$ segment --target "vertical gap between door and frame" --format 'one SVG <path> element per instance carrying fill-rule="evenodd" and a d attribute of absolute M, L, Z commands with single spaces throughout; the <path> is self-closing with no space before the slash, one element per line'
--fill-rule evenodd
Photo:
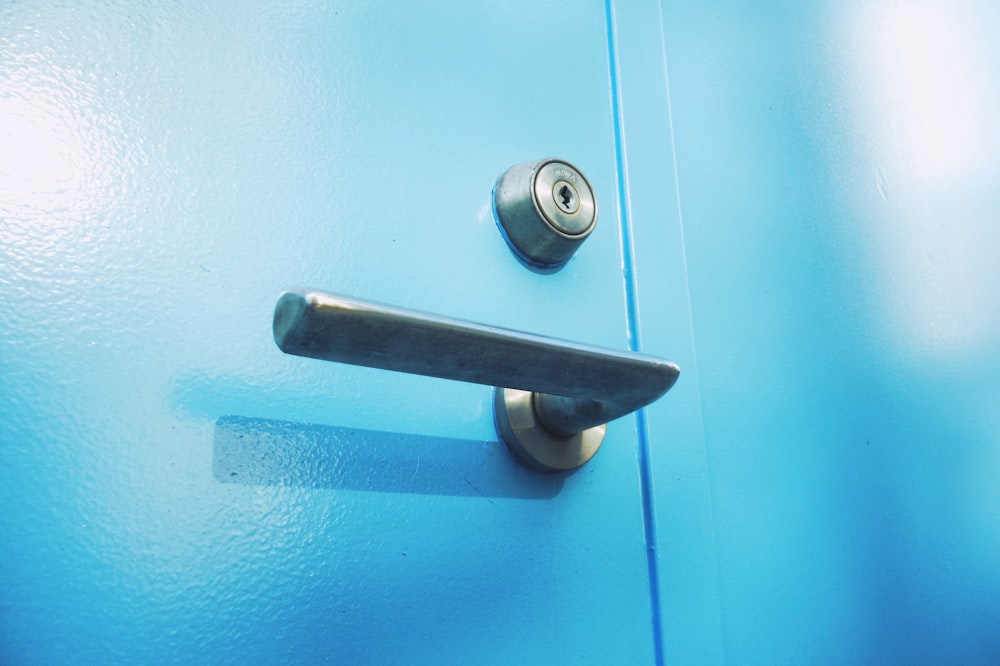
<path fill-rule="evenodd" d="M 634 267 L 634 242 L 631 215 L 625 132 L 621 111 L 621 97 L 614 0 L 605 0 L 608 43 L 609 72 L 616 167 L 617 186 L 628 343 L 632 351 L 641 351 L 637 288 Z M 655 663 L 664 664 L 664 650 L 661 627 L 660 580 L 656 549 L 657 541 L 652 472 L 650 462 L 649 433 L 645 410 L 641 409 L 634 413 L 638 444 L 638 464 L 650 597 Z"/>

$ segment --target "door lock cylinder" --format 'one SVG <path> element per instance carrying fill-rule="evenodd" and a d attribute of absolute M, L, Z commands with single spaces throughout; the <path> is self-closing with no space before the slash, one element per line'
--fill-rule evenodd
<path fill-rule="evenodd" d="M 498 177 L 493 190 L 493 203 L 498 226 L 511 249 L 520 260 L 533 267 L 554 271 L 565 265 L 586 238 L 592 233 L 597 221 L 597 204 L 593 189 L 582 173 L 570 163 L 560 159 L 547 159 L 514 165 Z"/>

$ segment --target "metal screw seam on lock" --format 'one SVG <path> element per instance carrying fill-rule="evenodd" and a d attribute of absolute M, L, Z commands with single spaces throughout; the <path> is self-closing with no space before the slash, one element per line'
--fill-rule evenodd
<path fill-rule="evenodd" d="M 516 255 L 528 264 L 543 268 L 556 269 L 565 264 L 594 229 L 597 219 L 597 202 L 591 185 L 577 168 L 564 160 L 548 159 L 542 161 L 521 163 L 510 168 L 497 178 L 493 195 L 497 222 L 506 241 Z"/>

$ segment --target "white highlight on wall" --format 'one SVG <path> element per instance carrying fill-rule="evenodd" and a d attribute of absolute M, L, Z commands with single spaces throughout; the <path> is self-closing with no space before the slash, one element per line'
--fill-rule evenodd
<path fill-rule="evenodd" d="M 1000 26 L 1000 6 L 973 0 L 929 0 L 914 2 L 865 3 L 843 24 L 838 43 L 846 52 L 852 97 L 845 100 L 857 109 L 854 125 L 869 164 L 862 170 L 871 175 L 870 189 L 863 188 L 858 206 L 877 244 L 872 272 L 882 297 L 879 301 L 893 343 L 902 353 L 941 358 L 973 357 L 1000 338 L 1000 211 L 1000 44 L 994 39 Z"/>

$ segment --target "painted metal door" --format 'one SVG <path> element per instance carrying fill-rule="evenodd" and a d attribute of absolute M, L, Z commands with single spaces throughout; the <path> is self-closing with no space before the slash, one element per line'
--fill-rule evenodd
<path fill-rule="evenodd" d="M 682 3 L 501 3 L 372 3 L 182 6 L 153 3 L 9 3 L 0 10 L 0 659 L 4 663 L 650 663 L 776 663 L 997 662 L 997 436 L 996 175 L 1000 173 L 995 8 L 990 2 Z M 596 460 L 572 475 L 540 476 L 515 465 L 493 432 L 490 388 L 295 359 L 274 348 L 269 322 L 276 295 L 291 285 L 321 288 L 450 316 L 671 358 L 684 370 L 672 393 L 641 414 L 613 423 Z M 596 232 L 562 272 L 528 272 L 507 250 L 494 225 L 489 193 L 495 176 L 514 163 L 554 155 L 576 162 L 594 183 L 602 210 Z"/>
<path fill-rule="evenodd" d="M 598 2 L 513 2 L 499 3 L 9 4 L 0 10 L 0 289 L 0 387 L 0 655 L 5 663 L 329 662 L 342 663 L 649 663 L 671 650 L 711 648 L 717 609 L 690 610 L 715 594 L 711 539 L 694 374 L 685 374 L 656 419 L 668 418 L 685 479 L 670 487 L 693 500 L 670 508 L 672 547 L 657 555 L 648 426 L 630 417 L 613 423 L 597 459 L 573 475 L 538 475 L 515 464 L 494 435 L 490 388 L 283 356 L 271 340 L 270 319 L 276 296 L 288 286 L 315 287 L 430 312 L 620 349 L 640 346 L 622 97 L 617 43 L 626 23 L 638 40 L 660 35 L 641 13 L 620 16 Z M 528 271 L 512 256 L 496 230 L 490 204 L 493 179 L 512 163 L 561 156 L 578 164 L 595 186 L 601 210 L 597 230 L 566 268 L 552 275 Z M 653 346 L 684 366 L 693 359 L 684 280 L 654 287 L 680 307 L 655 319 L 673 331 Z M 683 267 L 678 225 L 656 223 L 665 260 Z M 674 614 L 659 618 L 659 594 L 671 594 Z"/>

